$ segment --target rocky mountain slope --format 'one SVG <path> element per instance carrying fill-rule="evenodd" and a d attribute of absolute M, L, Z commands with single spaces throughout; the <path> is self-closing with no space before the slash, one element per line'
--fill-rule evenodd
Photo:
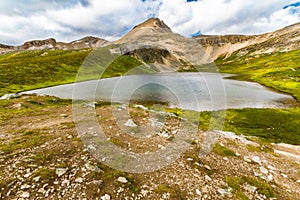
<path fill-rule="evenodd" d="M 250 52 L 252 55 L 276 52 L 282 52 L 294 50 L 300 48 L 300 22 L 295 24 L 276 31 L 264 34 L 258 35 L 230 35 L 216 36 L 202 35 L 194 37 L 199 43 L 205 47 L 207 52 L 215 59 L 222 55 L 226 54 L 229 55 L 235 51 L 239 50 L 240 54 L 244 55 Z"/>
<path fill-rule="evenodd" d="M 183 61 L 195 65 L 211 62 L 210 58 L 206 54 L 205 49 L 200 45 L 192 38 L 187 38 L 173 32 L 164 22 L 157 18 L 151 18 L 146 21 L 136 26 L 128 33 L 118 40 L 114 42 L 116 44 L 130 46 L 130 44 L 133 48 L 146 46 L 148 48 L 159 48 L 168 50 L 178 61 L 182 60 Z"/>
<path fill-rule="evenodd" d="M 101 47 L 109 44 L 110 42 L 106 40 L 100 38 L 89 36 L 88 36 L 81 39 L 73 41 L 69 43 L 62 42 L 58 42 L 53 38 L 51 38 L 43 40 L 35 40 L 26 42 L 22 45 L 18 46 L 11 46 L 0 44 L 0 53 L 5 53 L 13 51 L 32 50 L 72 50 L 90 48 Z"/>
<path fill-rule="evenodd" d="M 243 55 L 251 52 L 251 54 L 258 54 L 289 51 L 300 48 L 300 23 L 295 24 L 276 31 L 259 35 L 225 35 L 221 36 L 215 35 L 202 35 L 191 38 L 187 38 L 173 32 L 164 22 L 157 18 L 151 18 L 134 27 L 133 29 L 118 40 L 110 42 L 96 37 L 89 36 L 69 43 L 59 42 L 52 38 L 44 40 L 37 40 L 26 42 L 20 46 L 11 46 L 0 44 L 0 53 L 10 52 L 16 50 L 59 49 L 66 50 L 101 47 L 111 44 L 131 46 L 133 50 L 137 48 L 142 48 L 146 47 L 155 49 L 159 48 L 168 50 L 178 61 L 183 60 L 195 65 L 199 64 L 208 63 L 216 59 L 222 55 L 226 55 L 228 56 L 232 53 L 239 50 L 239 53 Z M 179 65 L 180 65 L 180 62 L 175 62 Z"/>

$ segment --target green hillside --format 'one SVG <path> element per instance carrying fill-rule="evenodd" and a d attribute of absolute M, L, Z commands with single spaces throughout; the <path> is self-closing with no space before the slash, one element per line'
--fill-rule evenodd
<path fill-rule="evenodd" d="M 237 79 L 245 80 L 249 80 L 257 82 L 280 91 L 288 93 L 292 95 L 299 101 L 300 99 L 300 49 L 294 51 L 279 53 L 266 54 L 251 56 L 250 55 L 240 56 L 236 53 L 227 58 L 222 57 L 217 60 L 216 63 L 221 72 L 238 74 Z"/>
<path fill-rule="evenodd" d="M 83 50 L 52 50 L 48 51 L 44 50 L 14 52 L 2 55 L 0 55 L 0 96 L 9 93 L 14 93 L 33 89 L 40 88 L 62 84 L 71 83 L 76 80 L 76 76 L 81 65 L 92 50 L 88 49 Z M 141 62 L 134 58 L 129 56 L 121 56 L 111 63 L 101 77 L 105 78 L 122 75 L 134 67 L 141 65 Z M 84 77 L 80 77 L 81 80 L 97 79 L 100 75 L 98 70 L 100 67 L 103 71 L 104 66 L 96 66 L 99 68 L 90 67 L 84 67 Z"/>

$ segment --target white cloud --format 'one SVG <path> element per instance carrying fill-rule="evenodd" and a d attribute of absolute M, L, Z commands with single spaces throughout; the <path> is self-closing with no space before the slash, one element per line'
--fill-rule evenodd
<path fill-rule="evenodd" d="M 107 1 L 91 0 L 71 0 L 67 1 L 59 0 L 29 0 L 25 2 L 21 0 L 9 1 L 0 0 L 0 43 L 9 44 L 20 44 L 28 40 L 54 37 L 58 40 L 63 41 L 71 41 L 89 35 L 99 36 L 108 39 L 115 39 L 124 34 L 135 25 L 145 20 L 150 16 L 157 16 L 166 22 L 174 31 L 187 36 L 200 30 L 203 34 L 224 34 L 233 33 L 246 34 L 261 33 L 275 30 L 284 26 L 300 21 L 299 7 L 291 7 L 283 9 L 286 5 L 297 2 L 296 0 L 288 0 L 284 1 L 276 0 L 254 0 L 250 1 L 240 0 L 200 0 L 188 3 L 184 0 L 147 0 L 143 2 L 140 0 L 111 0 Z"/>
<path fill-rule="evenodd" d="M 283 10 L 283 7 L 288 4 L 296 2 L 294 1 L 254 0 L 250 1 L 240 0 L 231 0 L 227 1 L 223 0 L 204 0 L 188 3 L 184 0 L 173 1 L 171 0 L 165 0 L 160 8 L 159 16 L 177 32 L 182 34 L 187 35 L 200 31 L 205 34 L 255 34 L 269 31 L 300 21 L 300 16 L 296 14 L 292 14 L 288 12 L 288 9 Z M 258 23 L 265 20 L 267 21 L 261 26 L 257 26 Z M 177 23 L 183 21 L 186 20 L 182 23 Z"/>

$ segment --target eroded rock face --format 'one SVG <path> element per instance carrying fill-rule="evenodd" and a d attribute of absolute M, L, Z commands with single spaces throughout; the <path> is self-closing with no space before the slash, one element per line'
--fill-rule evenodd
<path fill-rule="evenodd" d="M 132 44 L 145 44 L 165 49 L 172 53 L 178 60 L 180 58 L 194 65 L 205 64 L 213 62 L 214 60 L 223 55 L 228 56 L 235 52 L 236 52 L 240 55 L 244 55 L 250 53 L 255 55 L 260 54 L 276 52 L 282 52 L 294 50 L 300 48 L 300 22 L 276 31 L 259 35 L 202 35 L 191 38 L 187 38 L 173 32 L 164 22 L 157 18 L 151 18 L 135 26 L 132 30 L 116 41 L 110 42 L 100 38 L 89 36 L 68 43 L 64 42 L 58 42 L 52 38 L 44 40 L 35 40 L 27 42 L 20 46 L 12 46 L 0 44 L 0 53 L 4 53 L 16 50 L 41 50 L 54 49 L 67 50 L 102 47 L 111 44 L 123 44 L 127 43 Z M 153 61 L 153 56 L 149 57 L 149 51 L 141 50 L 140 52 L 145 53 L 144 59 L 140 60 L 148 59 Z M 142 58 L 141 53 L 134 52 L 135 56 L 137 55 Z M 160 63 L 162 59 L 158 58 L 157 62 Z M 161 54 L 165 52 L 155 52 Z"/>
<path fill-rule="evenodd" d="M 225 35 L 221 36 L 217 35 L 200 35 L 193 38 L 201 45 L 205 47 L 207 52 L 215 59 L 222 55 L 227 55 L 237 51 L 239 55 L 244 55 L 250 53 L 254 55 L 259 54 L 278 52 L 282 52 L 294 50 L 300 48 L 300 23 L 296 23 L 276 31 L 259 35 Z"/>
<path fill-rule="evenodd" d="M 15 50 L 15 47 L 13 46 L 8 45 L 0 44 L 0 54 L 1 54 Z"/>
<path fill-rule="evenodd" d="M 159 29 L 163 32 L 172 32 L 172 31 L 163 21 L 158 18 L 150 18 L 144 22 L 140 24 L 135 26 L 133 29 L 141 29 L 148 28 Z"/>
<path fill-rule="evenodd" d="M 202 35 L 194 37 L 201 45 L 206 45 L 204 46 L 211 45 L 216 45 L 220 46 L 229 43 L 231 44 L 242 43 L 255 38 L 256 36 L 235 35 L 225 35 L 221 36 L 207 35 Z"/>
<path fill-rule="evenodd" d="M 164 49 L 147 48 L 143 48 L 141 49 L 137 49 L 130 52 L 127 52 L 126 55 L 130 55 L 135 57 L 141 60 L 146 63 L 152 63 L 157 62 L 161 64 L 164 64 L 164 59 L 167 59 L 171 57 L 172 56 L 170 52 L 168 50 Z"/>
<path fill-rule="evenodd" d="M 21 47 L 21 49 L 27 50 L 28 49 L 33 49 L 31 50 L 40 49 L 50 49 L 54 48 L 56 44 L 56 40 L 53 38 L 48 38 L 50 39 L 42 40 L 35 40 L 27 42 L 24 43 Z"/>

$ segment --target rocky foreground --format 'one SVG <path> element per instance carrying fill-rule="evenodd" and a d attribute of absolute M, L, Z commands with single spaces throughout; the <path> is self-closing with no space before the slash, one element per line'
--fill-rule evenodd
<path fill-rule="evenodd" d="M 132 174 L 115 170 L 100 163 L 89 153 L 78 136 L 73 120 L 71 102 L 51 97 L 24 96 L 0 101 L 0 192 L 0 199 L 99 199 L 103 200 L 116 199 L 262 199 L 268 199 L 293 200 L 300 199 L 300 149 L 296 146 L 281 144 L 266 144 L 255 138 L 245 137 L 226 132 L 214 132 L 219 138 L 216 144 L 208 155 L 200 159 L 198 153 L 203 141 L 203 135 L 212 133 L 199 131 L 198 138 L 191 142 L 190 149 L 172 164 L 157 171 L 146 173 Z M 109 115 L 111 107 L 117 107 L 121 112 L 124 106 L 103 104 L 96 107 L 99 122 L 104 129 L 109 130 L 111 141 L 129 150 L 129 147 L 123 144 L 118 137 L 113 140 L 114 134 L 118 132 L 113 116 Z M 129 108 L 133 118 L 133 122 L 128 122 L 127 126 L 146 123 L 148 111 L 141 106 Z M 170 141 L 171 134 L 177 134 L 173 126 L 163 128 L 165 132 L 156 134 L 156 139 Z M 164 147 L 153 144 L 153 149 Z"/>

